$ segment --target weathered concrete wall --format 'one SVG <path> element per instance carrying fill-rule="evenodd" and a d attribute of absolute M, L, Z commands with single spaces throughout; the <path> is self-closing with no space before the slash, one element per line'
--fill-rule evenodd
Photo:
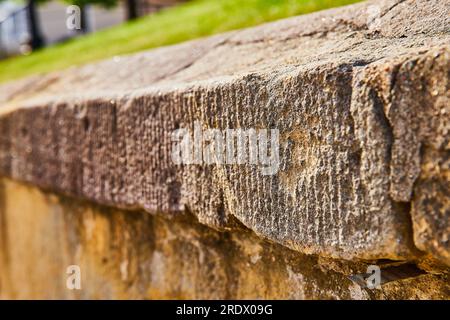
<path fill-rule="evenodd" d="M 392 1 L 370 2 L 285 20 L 254 28 L 111 60 L 0 86 L 0 175 L 42 188 L 117 208 L 142 210 L 162 217 L 155 220 L 178 219 L 190 214 L 204 225 L 236 235 L 242 232 L 241 224 L 259 236 L 301 253 L 342 260 L 359 261 L 386 259 L 422 263 L 431 259 L 431 265 L 450 265 L 449 232 L 450 200 L 450 89 L 450 1 Z M 193 128 L 197 120 L 202 128 L 229 129 L 278 129 L 280 133 L 280 166 L 274 175 L 263 175 L 257 165 L 176 165 L 170 157 L 173 149 L 172 134 L 178 128 Z"/>
<path fill-rule="evenodd" d="M 228 299 L 232 298 L 313 299 L 448 299 L 450 291 L 449 274 L 443 269 L 437 274 L 425 274 L 387 283 L 379 290 L 365 289 L 347 279 L 349 275 L 366 271 L 367 263 L 355 263 L 328 259 L 300 254 L 279 245 L 262 240 L 248 229 L 242 227 L 232 232 L 219 232 L 200 224 L 190 215 L 169 220 L 143 212 L 130 212 L 93 205 L 85 202 L 42 192 L 35 188 L 3 179 L 0 183 L 0 298 L 61 298 L 65 299 L 80 298 L 88 299 L 109 298 L 124 299 L 146 298 L 150 299 L 169 298 Z M 81 290 L 68 290 L 66 286 L 66 268 L 70 265 L 78 265 L 81 269 Z"/>

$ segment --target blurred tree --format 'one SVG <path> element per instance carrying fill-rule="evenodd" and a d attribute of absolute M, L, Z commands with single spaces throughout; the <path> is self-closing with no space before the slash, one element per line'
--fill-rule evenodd
<path fill-rule="evenodd" d="M 127 19 L 128 21 L 136 19 L 138 16 L 138 5 L 137 7 L 138 0 L 126 0 L 127 10 Z"/>

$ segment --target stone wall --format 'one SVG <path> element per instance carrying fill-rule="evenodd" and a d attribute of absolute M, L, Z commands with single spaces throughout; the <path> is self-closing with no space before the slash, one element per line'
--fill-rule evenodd
<path fill-rule="evenodd" d="M 4 179 L 0 182 L 0 298 L 27 299 L 378 299 L 448 299 L 450 287 L 447 269 L 417 275 L 405 274 L 403 278 L 384 284 L 380 290 L 364 288 L 350 280 L 349 276 L 366 272 L 367 264 L 378 263 L 383 269 L 396 264 L 392 261 L 375 261 L 355 262 L 334 260 L 318 256 L 301 254 L 277 244 L 263 240 L 242 225 L 236 226 L 236 230 L 220 232 L 202 225 L 191 215 L 169 219 L 142 212 L 125 211 L 101 206 L 45 192 L 23 184 Z M 68 275 L 66 271 L 69 265 L 81 266 L 81 290 L 68 290 L 66 286 Z"/>
<path fill-rule="evenodd" d="M 23 211 L 7 205 L 2 212 L 5 253 L 4 261 L 13 264 L 27 258 L 7 258 L 26 251 L 26 240 L 43 246 L 37 252 L 50 245 L 46 237 L 69 238 L 66 250 L 100 251 L 98 255 L 87 253 L 85 265 L 91 284 L 84 297 L 167 297 L 382 298 L 448 298 L 450 189 L 449 169 L 450 59 L 450 7 L 448 1 L 373 1 L 284 20 L 252 28 L 146 52 L 6 84 L 0 87 L 0 174 L 6 178 L 6 198 L 15 196 L 9 189 L 24 188 Z M 264 174 L 256 164 L 175 164 L 172 158 L 174 131 L 181 128 L 194 131 L 197 123 L 202 130 L 275 129 L 279 131 L 279 164 L 273 174 Z M 346 279 L 373 263 L 400 271 L 377 292 L 363 290 Z M 16 268 L 3 267 L 3 295 L 20 294 L 13 286 L 23 280 L 23 272 L 13 273 Z M 31 200 L 33 194 L 42 195 L 35 187 L 80 200 L 56 197 L 56 205 Z M 23 241 L 9 239 L 19 229 L 42 224 L 43 230 L 27 231 Z M 55 248 L 55 276 L 66 262 L 62 248 Z M 89 231 L 99 220 L 99 239 L 90 240 Z M 207 274 L 223 287 L 213 289 L 201 277 Z M 190 273 L 182 268 L 184 258 L 197 266 Z M 237 266 L 249 263 L 250 274 L 234 270 Z M 42 263 L 42 273 L 52 272 L 53 264 Z M 178 241 L 192 249 L 180 251 L 173 247 Z M 58 286 L 51 297 L 68 295 Z M 29 224 L 7 222 L 22 217 Z M 108 254 L 104 267 L 98 258 Z M 226 254 L 232 250 L 242 261 Z M 31 185 L 27 188 L 8 179 Z M 102 209 L 94 203 L 117 209 Z M 111 231 L 121 240 L 115 243 Z M 273 257 L 277 267 L 270 268 Z"/>

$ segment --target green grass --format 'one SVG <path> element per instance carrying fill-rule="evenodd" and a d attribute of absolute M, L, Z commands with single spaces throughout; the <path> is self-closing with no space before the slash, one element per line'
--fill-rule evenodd
<path fill-rule="evenodd" d="M 113 56 L 176 43 L 231 30 L 247 27 L 291 16 L 308 13 L 327 8 L 358 2 L 358 0 L 195 0 L 185 4 L 159 12 L 132 22 L 113 27 L 96 33 L 82 37 L 35 52 L 28 56 L 16 57 L 0 61 L 0 83 L 29 75 L 63 69 L 75 65 L 80 65 L 97 60 Z"/>

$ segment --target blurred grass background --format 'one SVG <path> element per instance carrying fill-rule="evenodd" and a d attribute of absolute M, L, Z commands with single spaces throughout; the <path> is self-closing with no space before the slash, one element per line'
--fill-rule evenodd
<path fill-rule="evenodd" d="M 357 2 L 361 0 L 194 0 L 184 4 L 163 10 L 155 14 L 130 22 L 78 38 L 34 52 L 28 56 L 15 57 L 0 61 L 0 83 L 33 74 L 44 73 L 90 62 L 117 55 L 130 53 L 161 46 L 173 44 L 188 40 L 231 30 L 257 25 L 266 22 Z"/>

